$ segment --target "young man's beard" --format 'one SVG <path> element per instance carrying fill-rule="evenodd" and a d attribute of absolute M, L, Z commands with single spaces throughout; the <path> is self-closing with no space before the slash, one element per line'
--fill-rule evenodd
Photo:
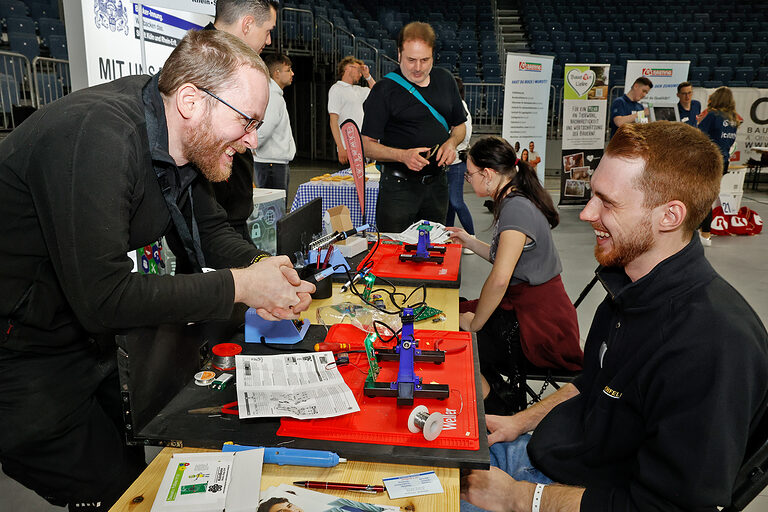
<path fill-rule="evenodd" d="M 608 252 L 603 251 L 599 245 L 596 245 L 594 250 L 595 256 L 599 264 L 606 267 L 615 266 L 623 267 L 653 247 L 654 243 L 650 220 L 646 219 L 637 225 L 631 232 L 619 239 L 612 235 L 611 238 L 613 248 Z"/>
<path fill-rule="evenodd" d="M 224 139 L 216 139 L 213 133 L 210 113 L 199 126 L 191 130 L 189 138 L 184 148 L 185 158 L 196 166 L 210 182 L 222 182 L 230 177 L 232 169 L 232 162 L 222 163 L 222 156 L 228 146 L 241 150 L 236 143 L 228 144 Z"/>

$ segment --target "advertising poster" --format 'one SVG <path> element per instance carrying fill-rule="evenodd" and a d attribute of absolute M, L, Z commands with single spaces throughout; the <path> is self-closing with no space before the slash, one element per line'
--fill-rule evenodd
<path fill-rule="evenodd" d="M 85 51 L 85 67 L 88 87 L 133 74 L 152 74 L 157 73 L 168 56 L 188 30 L 201 28 L 213 19 L 211 15 L 192 12 L 192 2 L 172 2 L 178 5 L 179 9 L 173 9 L 140 4 L 118 0 L 85 0 L 82 4 L 82 33 Z M 142 52 L 139 21 L 139 8 L 143 15 L 146 66 L 142 66 Z M 211 10 L 212 6 L 206 5 L 206 10 Z M 69 55 L 71 59 L 78 56 Z"/>
<path fill-rule="evenodd" d="M 565 64 L 564 71 L 563 138 L 560 195 L 560 205 L 585 205 L 591 197 L 590 179 L 602 156 L 605 145 L 605 132 L 608 107 L 607 102 L 609 86 L 609 64 Z"/>
<path fill-rule="evenodd" d="M 688 79 L 690 61 L 660 61 L 628 60 L 626 64 L 625 87 L 625 93 L 630 90 L 635 80 L 641 76 L 648 78 L 652 82 L 653 87 L 641 103 L 646 104 L 675 104 L 679 101 L 676 95 L 678 84 Z"/>
<path fill-rule="evenodd" d="M 522 160 L 525 155 L 523 149 L 527 150 L 529 162 L 533 165 L 542 184 L 544 183 L 546 163 L 546 141 L 548 110 L 553 57 L 527 54 L 507 53 L 502 135 L 511 145 L 521 148 L 518 155 Z"/>
<path fill-rule="evenodd" d="M 736 111 L 744 120 L 737 130 L 736 139 L 736 147 L 731 157 L 731 164 L 745 164 L 750 158 L 760 160 L 761 154 L 751 149 L 755 147 L 768 147 L 768 89 L 748 88 L 731 88 L 734 95 Z M 716 89 L 694 88 L 693 99 L 698 100 L 702 106 L 702 110 L 706 109 L 708 96 Z"/>

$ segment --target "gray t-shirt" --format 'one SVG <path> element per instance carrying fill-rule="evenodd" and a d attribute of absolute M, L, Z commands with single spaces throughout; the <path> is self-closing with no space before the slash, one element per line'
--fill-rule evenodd
<path fill-rule="evenodd" d="M 551 229 L 545 216 L 529 199 L 518 195 L 510 195 L 502 200 L 501 210 L 498 221 L 494 227 L 494 232 L 490 250 L 490 262 L 494 263 L 498 246 L 500 232 L 507 230 L 514 230 L 525 234 L 530 240 L 526 244 L 510 280 L 511 285 L 518 284 L 524 282 L 534 286 L 545 283 L 562 272 L 562 266 L 551 235 Z"/>

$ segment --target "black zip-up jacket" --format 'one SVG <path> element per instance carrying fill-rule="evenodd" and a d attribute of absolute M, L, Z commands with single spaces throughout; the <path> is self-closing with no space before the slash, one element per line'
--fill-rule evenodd
<path fill-rule="evenodd" d="M 768 400 L 768 334 L 752 308 L 707 262 L 697 236 L 681 251 L 656 266 L 649 274 L 632 283 L 621 268 L 601 268 L 597 274 L 609 294 L 597 310 L 586 342 L 583 374 L 575 381 L 580 394 L 554 408 L 537 427 L 527 450 L 535 466 L 557 482 L 586 487 L 581 504 L 581 511 L 712 511 L 729 503 L 736 474 L 743 461 L 748 438 Z"/>
<path fill-rule="evenodd" d="M 262 252 L 243 240 L 227 225 L 225 212 L 214 201 L 210 185 L 191 164 L 178 168 L 168 153 L 168 137 L 164 108 L 155 77 L 132 76 L 70 94 L 36 112 L 0 143 L 0 290 L 0 347 L 17 351 L 48 352 L 77 348 L 90 336 L 130 327 L 227 318 L 233 308 L 234 282 L 229 270 L 189 275 L 165 276 L 134 274 L 127 253 L 175 232 L 154 168 L 166 169 L 171 192 L 189 224 L 192 216 L 187 189 L 192 186 L 192 195 L 206 266 L 219 269 L 246 265 Z M 147 119 L 155 128 L 148 136 Z"/>

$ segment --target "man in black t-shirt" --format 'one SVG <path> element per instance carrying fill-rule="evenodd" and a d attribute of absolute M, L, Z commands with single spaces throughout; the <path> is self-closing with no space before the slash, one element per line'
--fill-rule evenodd
<path fill-rule="evenodd" d="M 464 138 L 466 116 L 455 81 L 447 70 L 432 67 L 435 33 L 431 26 L 425 23 L 414 22 L 404 26 L 398 37 L 398 55 L 401 68 L 395 72 L 395 79 L 386 77 L 375 84 L 364 104 L 363 141 L 366 156 L 383 163 L 376 214 L 378 231 L 400 232 L 416 221 L 424 219 L 441 223 L 445 221 L 448 204 L 448 185 L 444 167 L 456 159 L 456 147 Z M 419 96 L 431 106 L 426 106 Z"/>

